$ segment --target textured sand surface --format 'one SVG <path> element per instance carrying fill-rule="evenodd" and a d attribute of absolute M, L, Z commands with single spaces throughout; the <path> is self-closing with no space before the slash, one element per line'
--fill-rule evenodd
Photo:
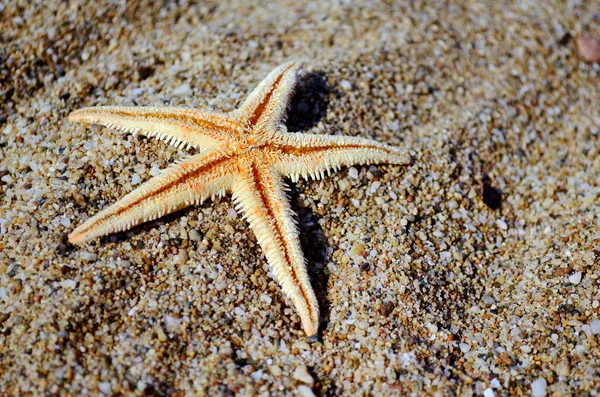
<path fill-rule="evenodd" d="M 511 395 L 597 395 L 600 384 L 600 215 L 600 65 L 583 61 L 574 40 L 584 32 L 600 38 L 600 4 L 596 1 L 526 1 L 448 2 L 332 1 L 307 2 L 296 0 L 247 6 L 245 1 L 188 3 L 40 2 L 0 1 L 0 389 L 4 395 L 257 395 Z M 321 340 L 308 344 L 295 313 L 272 278 L 254 235 L 225 197 L 78 248 L 66 243 L 67 236 L 77 225 L 187 153 L 157 141 L 65 122 L 70 111 L 92 105 L 170 105 L 232 110 L 272 68 L 289 59 L 303 59 L 305 68 L 287 120 L 288 130 L 363 136 L 410 149 L 415 164 L 407 167 L 375 166 L 345 169 L 321 181 L 303 181 L 292 186 L 291 199 L 299 220 L 302 242 L 322 312 Z"/>

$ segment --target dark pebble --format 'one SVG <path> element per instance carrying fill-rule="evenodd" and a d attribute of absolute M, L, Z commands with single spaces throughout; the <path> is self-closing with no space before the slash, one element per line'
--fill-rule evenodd
<path fill-rule="evenodd" d="M 560 39 L 558 43 L 560 44 L 558 45 L 564 46 L 568 45 L 571 41 L 572 39 L 572 35 L 568 32 L 566 32 Z"/>
<path fill-rule="evenodd" d="M 483 201 L 489 208 L 493 210 L 497 210 L 501 205 L 502 199 L 502 195 L 500 190 L 491 186 L 488 176 L 484 176 L 483 183 L 482 197 Z"/>
<path fill-rule="evenodd" d="M 383 316 L 387 317 L 392 313 L 395 308 L 395 304 L 393 302 L 389 301 L 384 301 L 381 307 L 381 312 Z"/>

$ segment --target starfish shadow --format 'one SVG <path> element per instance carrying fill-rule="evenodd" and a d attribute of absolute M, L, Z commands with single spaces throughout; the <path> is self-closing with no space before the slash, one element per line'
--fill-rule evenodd
<path fill-rule="evenodd" d="M 325 117 L 329 103 L 329 98 L 331 94 L 338 95 L 337 91 L 328 86 L 325 73 L 326 72 L 320 71 L 306 73 L 298 79 L 295 92 L 290 101 L 288 110 L 287 119 L 285 123 L 289 132 L 301 132 L 306 131 L 317 125 L 320 120 Z"/>

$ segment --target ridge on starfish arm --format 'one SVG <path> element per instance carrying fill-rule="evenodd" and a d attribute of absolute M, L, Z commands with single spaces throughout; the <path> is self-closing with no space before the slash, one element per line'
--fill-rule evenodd
<path fill-rule="evenodd" d="M 116 203 L 101 211 L 76 228 L 69 236 L 70 243 L 80 244 L 106 234 L 122 231 L 194 204 L 198 205 L 208 198 L 231 191 L 235 205 L 249 223 L 276 279 L 299 313 L 304 330 L 310 338 L 318 333 L 319 319 L 318 304 L 306 270 L 306 262 L 300 246 L 297 226 L 285 192 L 285 177 L 297 182 L 299 177 L 317 179 L 343 166 L 375 163 L 408 164 L 410 159 L 406 151 L 363 138 L 296 133 L 289 133 L 281 122 L 293 91 L 299 66 L 297 62 L 289 62 L 273 70 L 250 94 L 241 107 L 229 113 L 220 113 L 169 107 L 94 107 L 77 110 L 69 116 L 69 121 L 104 125 L 121 131 L 152 136 L 176 145 L 198 148 L 201 152 L 165 169 L 161 174 L 149 180 Z"/>

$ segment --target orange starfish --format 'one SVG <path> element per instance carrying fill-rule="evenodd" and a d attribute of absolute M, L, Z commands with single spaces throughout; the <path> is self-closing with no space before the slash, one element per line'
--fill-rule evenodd
<path fill-rule="evenodd" d="M 206 198 L 231 192 L 236 208 L 242 212 L 253 230 L 271 268 L 286 295 L 291 299 L 299 314 L 306 334 L 310 337 L 317 335 L 319 323 L 318 304 L 310 284 L 293 214 L 287 200 L 284 178 L 288 177 L 295 181 L 300 177 L 317 179 L 342 166 L 375 163 L 408 164 L 409 158 L 407 152 L 364 138 L 296 133 L 288 133 L 281 121 L 293 90 L 299 66 L 295 61 L 277 67 L 255 88 L 240 108 L 226 114 L 179 108 L 123 107 L 93 107 L 75 111 L 69 117 L 69 121 L 104 125 L 121 131 L 154 136 L 176 145 L 199 148 L 201 152 L 166 169 L 159 175 L 151 179 L 113 205 L 103 210 L 75 229 L 69 237 L 71 243 L 78 244 L 111 233 L 123 230 L 194 204 L 201 204 Z"/>

